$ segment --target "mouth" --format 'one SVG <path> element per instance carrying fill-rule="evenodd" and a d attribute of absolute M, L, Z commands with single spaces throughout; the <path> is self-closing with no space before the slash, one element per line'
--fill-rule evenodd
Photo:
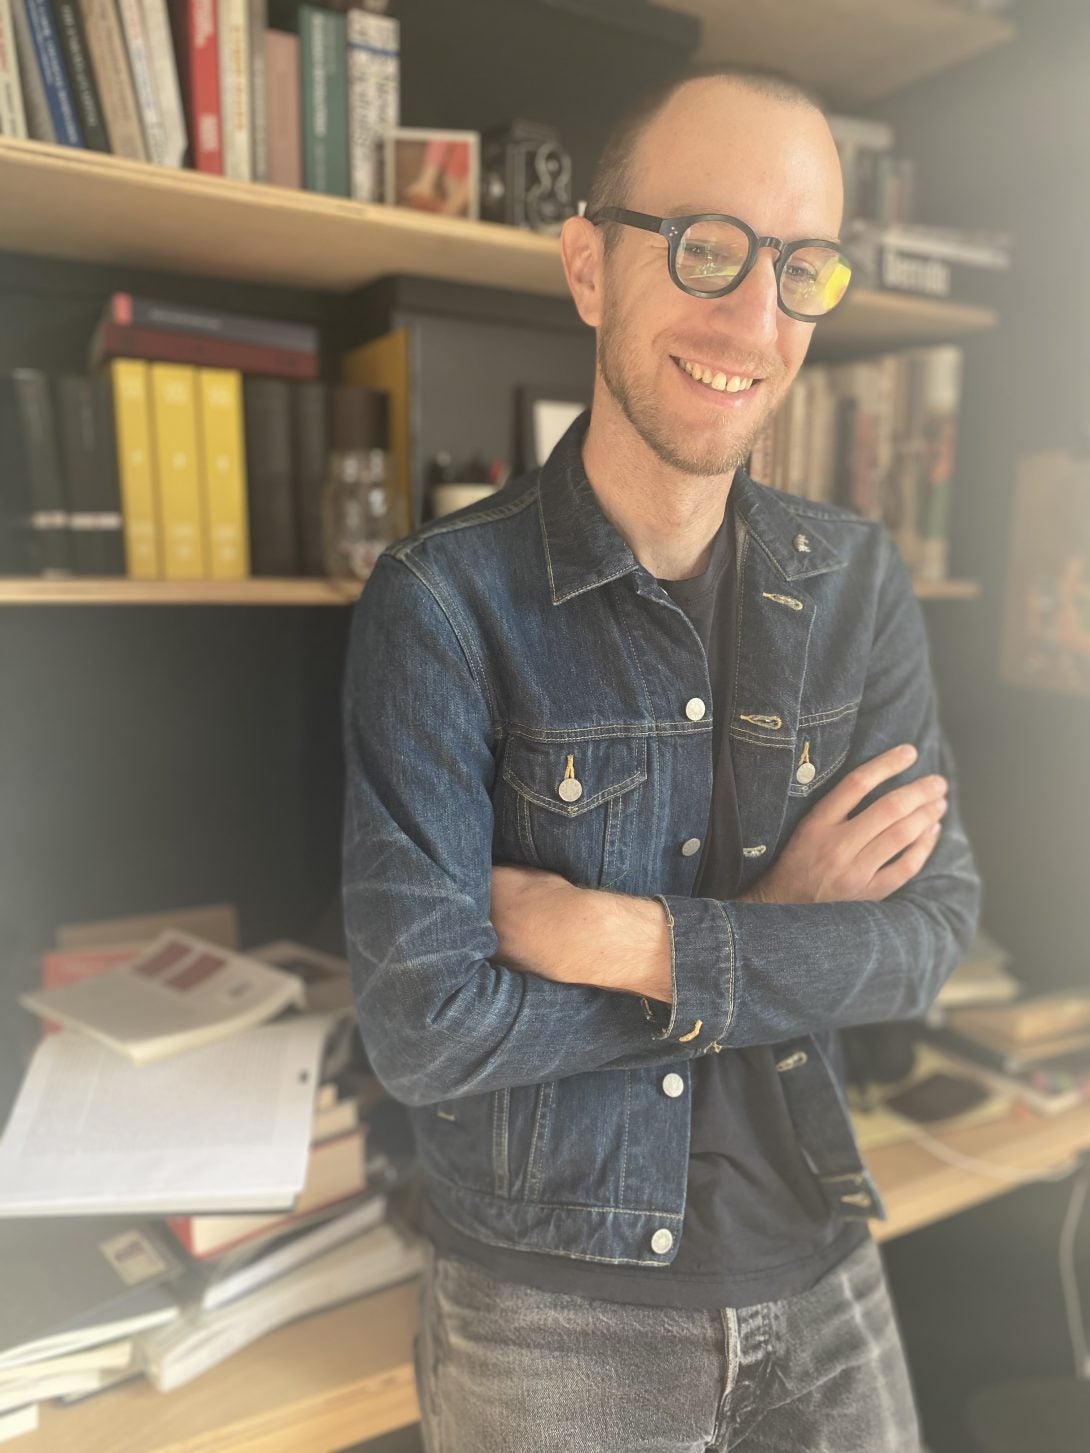
<path fill-rule="evenodd" d="M 709 365 L 671 355 L 672 360 L 680 372 L 684 374 L 695 387 L 699 388 L 707 395 L 721 397 L 723 404 L 738 405 L 747 401 L 760 387 L 765 380 L 727 372 Z"/>

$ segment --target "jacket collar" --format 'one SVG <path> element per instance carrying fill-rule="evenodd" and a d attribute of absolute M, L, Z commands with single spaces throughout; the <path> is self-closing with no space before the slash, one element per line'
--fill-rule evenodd
<path fill-rule="evenodd" d="M 590 416 L 588 410 L 573 422 L 540 471 L 539 510 L 553 604 L 559 604 L 641 567 L 624 540 L 602 512 L 582 463 L 582 444 Z M 732 485 L 735 507 L 750 532 L 786 580 L 796 580 L 838 569 L 846 563 L 814 526 L 812 516 L 794 511 L 790 497 L 754 481 L 739 467 Z M 809 549 L 800 549 L 798 541 L 801 536 Z"/>

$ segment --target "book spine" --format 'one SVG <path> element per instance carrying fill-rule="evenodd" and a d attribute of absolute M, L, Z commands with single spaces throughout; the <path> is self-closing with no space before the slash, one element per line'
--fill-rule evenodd
<path fill-rule="evenodd" d="M 223 175 L 222 132 L 218 52 L 217 9 L 215 0 L 171 0 L 170 12 L 186 122 L 190 145 L 189 152 L 190 162 L 194 169 L 213 175 Z"/>
<path fill-rule="evenodd" d="M 384 200 L 383 157 L 385 133 L 399 125 L 399 68 L 400 25 L 396 19 L 353 8 L 347 12 L 348 83 L 351 195 L 357 200 L 378 203 Z"/>
<path fill-rule="evenodd" d="M 108 358 L 120 355 L 154 360 L 236 369 L 243 373 L 302 379 L 317 378 L 319 370 L 318 354 L 292 350 L 284 350 L 162 330 L 134 327 L 129 329 L 105 319 L 99 325 L 92 340 L 91 355 L 92 366 L 98 366 Z"/>
<path fill-rule="evenodd" d="M 56 135 L 31 32 L 26 0 L 11 0 L 11 12 L 15 39 L 17 64 L 24 102 L 28 136 L 32 139 L 55 143 Z"/>
<path fill-rule="evenodd" d="M 200 579 L 205 577 L 204 525 L 198 451 L 195 369 L 153 362 L 150 367 L 157 486 L 163 538 L 164 575 L 166 579 Z"/>
<path fill-rule="evenodd" d="M 268 144 L 268 181 L 272 184 L 294 189 L 302 188 L 302 153 L 300 107 L 299 40 L 297 35 L 270 29 L 266 37 L 266 65 Z"/>
<path fill-rule="evenodd" d="M 57 142 L 74 147 L 84 147 L 84 141 L 76 112 L 75 102 L 70 82 L 64 67 L 56 28 L 48 0 L 25 0 L 31 35 Z"/>
<path fill-rule="evenodd" d="M 142 0 L 149 59 L 164 135 L 164 164 L 178 169 L 183 165 L 188 145 L 184 114 L 166 0 Z"/>
<path fill-rule="evenodd" d="M 249 15 L 248 0 L 217 0 L 217 11 L 224 175 L 235 180 L 251 180 L 253 155 L 252 138 L 252 107 L 249 53 Z"/>
<path fill-rule="evenodd" d="M 154 74 L 149 54 L 149 44 L 143 7 L 140 0 L 117 0 L 127 49 L 134 90 L 144 135 L 147 159 L 156 164 L 167 164 L 168 144 L 155 84 Z"/>
<path fill-rule="evenodd" d="M 295 458 L 293 472 L 297 495 L 296 502 L 300 533 L 301 570 L 306 577 L 320 578 L 326 575 L 323 521 L 323 494 L 330 443 L 328 387 L 322 381 L 293 384 Z"/>
<path fill-rule="evenodd" d="M 110 148 L 99 96 L 77 0 L 53 0 L 54 19 L 79 117 L 82 132 L 87 148 L 107 153 Z"/>
<path fill-rule="evenodd" d="M 113 397 L 118 469 L 121 492 L 127 574 L 132 579 L 161 579 L 161 537 L 155 487 L 149 366 L 141 361 L 117 358 L 109 367 Z"/>
<path fill-rule="evenodd" d="M 317 352 L 320 336 L 316 327 L 205 309 L 182 304 L 167 303 L 119 292 L 111 295 L 107 315 L 119 325 L 148 327 L 223 340 L 305 352 Z"/>
<path fill-rule="evenodd" d="M 244 379 L 244 419 L 248 483 L 251 568 L 254 576 L 292 577 L 299 574 L 298 530 L 292 474 L 291 402 L 289 385 L 281 380 L 249 378 Z"/>
<path fill-rule="evenodd" d="M 810 368 L 811 381 L 811 429 L 809 469 L 810 481 L 808 493 L 810 498 L 820 502 L 832 502 L 832 412 L 833 404 L 827 372 L 823 366 L 817 365 Z"/>
<path fill-rule="evenodd" d="M 110 148 L 114 154 L 134 160 L 147 161 L 147 151 L 121 23 L 114 0 L 79 0 L 91 65 L 95 76 Z"/>
<path fill-rule="evenodd" d="M 942 581 L 948 577 L 950 508 L 955 466 L 963 354 L 956 345 L 925 349 L 923 385 L 924 391 L 924 468 L 920 476 L 923 496 L 919 503 L 921 549 L 918 578 L 927 581 Z"/>
<path fill-rule="evenodd" d="M 108 485 L 110 461 L 105 457 L 112 446 L 112 439 L 102 434 L 103 418 L 98 401 L 105 380 L 67 376 L 58 380 L 57 392 L 68 499 L 72 562 L 75 572 L 80 575 L 105 576 L 118 574 L 115 546 L 120 539 L 122 520 L 118 501 L 107 497 L 104 486 Z"/>
<path fill-rule="evenodd" d="M 787 488 L 790 493 L 806 498 L 809 484 L 810 416 L 810 380 L 804 370 L 796 379 L 790 391 L 791 417 L 789 440 L 789 456 L 787 472 Z"/>
<path fill-rule="evenodd" d="M 249 75 L 251 104 L 251 171 L 253 181 L 264 182 L 268 180 L 268 102 L 266 86 L 266 37 L 268 30 L 268 0 L 248 0 Z"/>
<path fill-rule="evenodd" d="M 346 16 L 304 4 L 299 11 L 301 46 L 301 69 L 303 85 L 304 185 L 307 190 L 333 195 L 349 196 L 347 116 Z"/>
<path fill-rule="evenodd" d="M 13 137 L 26 138 L 28 134 L 27 121 L 19 72 L 11 0 L 0 0 L 0 134 Z"/>
<path fill-rule="evenodd" d="M 237 371 L 201 369 L 197 373 L 206 531 L 206 550 L 210 579 L 240 579 L 248 577 L 250 569 L 247 508 L 247 488 L 241 376 Z"/>
<path fill-rule="evenodd" d="M 38 369 L 16 369 L 14 375 L 19 424 L 22 433 L 26 471 L 26 520 L 32 568 L 38 573 L 50 577 L 67 576 L 71 571 L 71 553 L 68 534 L 69 522 L 62 467 L 58 450 L 56 422 L 48 377 Z"/>

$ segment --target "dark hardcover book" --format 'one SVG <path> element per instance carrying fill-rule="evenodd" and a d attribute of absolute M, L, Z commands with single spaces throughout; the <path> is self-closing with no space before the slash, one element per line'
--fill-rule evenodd
<path fill-rule="evenodd" d="M 82 17 L 76 0 L 52 0 L 52 8 L 58 36 L 78 115 L 85 144 L 88 148 L 107 153 L 111 149 L 89 51 Z"/>
<path fill-rule="evenodd" d="M 73 89 L 65 67 L 55 21 L 48 0 L 15 0 L 15 3 L 24 4 L 37 65 L 43 85 L 52 124 L 58 143 L 78 147 L 85 145 L 77 113 Z"/>
<path fill-rule="evenodd" d="M 283 350 L 316 353 L 319 347 L 319 330 L 312 325 L 300 324 L 157 300 L 118 291 L 109 298 L 100 320 L 126 327 L 143 327 Z"/>
<path fill-rule="evenodd" d="M 31 574 L 31 564 L 26 523 L 27 512 L 25 455 L 18 403 L 13 375 L 0 375 L 0 573 L 6 576 Z"/>
<path fill-rule="evenodd" d="M 126 569 L 111 390 L 107 377 L 66 376 L 57 380 L 57 398 L 67 492 L 72 563 L 76 574 L 98 576 L 124 576 Z"/>
<path fill-rule="evenodd" d="M 328 385 L 320 381 L 292 384 L 293 404 L 294 475 L 300 536 L 301 569 L 304 576 L 321 578 L 327 573 L 324 554 L 322 499 L 330 442 L 329 395 Z"/>
<path fill-rule="evenodd" d="M 251 562 L 252 576 L 292 577 L 299 574 L 299 535 L 292 465 L 291 391 L 287 380 L 249 377 L 243 380 Z"/>
<path fill-rule="evenodd" d="M 349 167 L 346 15 L 305 3 L 299 8 L 300 66 L 302 87 L 303 163 L 304 188 L 310 191 L 346 197 L 350 195 Z"/>
<path fill-rule="evenodd" d="M 287 379 L 312 379 L 319 375 L 319 354 L 213 338 L 161 329 L 123 326 L 105 319 L 97 327 L 91 343 L 89 367 L 94 372 L 109 358 L 123 357 L 234 369 L 245 374 L 264 375 Z"/>
<path fill-rule="evenodd" d="M 9 530 L 13 536 L 16 557 L 26 574 L 58 576 L 71 574 L 67 507 L 48 375 L 33 369 L 16 369 L 6 378 L 5 389 L 11 391 L 4 411 L 5 465 L 10 457 L 14 464 L 5 468 L 5 492 L 10 497 Z"/>
<path fill-rule="evenodd" d="M 1049 1071 L 1078 1073 L 1090 1069 L 1090 1045 L 1061 1053 L 1042 1056 L 1028 1049 L 1022 1054 L 1014 1054 L 986 1044 L 947 1025 L 928 1027 L 926 1037 L 940 1048 L 1000 1072 L 1017 1075 L 1046 1067 Z"/>

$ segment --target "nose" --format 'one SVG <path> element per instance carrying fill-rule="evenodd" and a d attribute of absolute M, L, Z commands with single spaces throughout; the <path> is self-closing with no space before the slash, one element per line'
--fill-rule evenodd
<path fill-rule="evenodd" d="M 727 311 L 733 329 L 740 333 L 757 348 L 763 347 L 770 348 L 776 342 L 779 325 L 778 292 L 774 266 L 778 256 L 777 250 L 766 246 L 762 248 L 750 272 L 732 292 L 714 301 L 716 307 Z"/>

